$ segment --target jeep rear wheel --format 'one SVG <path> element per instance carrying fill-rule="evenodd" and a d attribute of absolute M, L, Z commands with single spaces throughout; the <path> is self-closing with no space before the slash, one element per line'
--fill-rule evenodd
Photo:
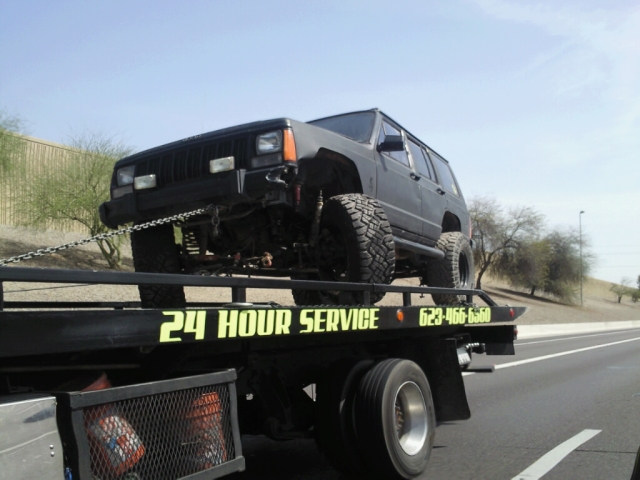
<path fill-rule="evenodd" d="M 444 252 L 444 258 L 430 261 L 427 268 L 426 277 L 421 279 L 421 283 L 426 284 L 431 287 L 467 289 L 472 289 L 474 285 L 474 267 L 473 256 L 469 240 L 460 232 L 445 232 L 440 237 L 436 247 Z M 467 300 L 465 295 L 432 294 L 432 298 L 437 305 L 449 305 L 458 304 Z"/>
<path fill-rule="evenodd" d="M 174 237 L 173 226 L 168 224 L 131 232 L 131 243 L 135 272 L 160 273 L 181 273 L 178 250 Z M 186 302 L 183 287 L 179 286 L 147 285 L 138 285 L 142 308 L 184 308 Z"/>
<path fill-rule="evenodd" d="M 387 284 L 392 281 L 395 265 L 395 251 L 392 232 L 386 215 L 376 199 L 360 194 L 347 194 L 331 197 L 325 204 L 322 212 L 320 236 L 317 249 L 320 280 L 365 283 L 382 283 Z M 363 294 L 359 292 L 351 294 L 352 303 L 363 303 Z M 383 299 L 384 293 L 371 294 L 371 303 Z M 337 292 L 326 292 L 335 302 L 338 298 Z"/>

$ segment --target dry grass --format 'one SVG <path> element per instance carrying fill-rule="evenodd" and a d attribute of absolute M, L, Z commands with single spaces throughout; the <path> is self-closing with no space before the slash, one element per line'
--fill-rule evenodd
<path fill-rule="evenodd" d="M 588 281 L 583 285 L 584 290 L 584 294 L 596 298 L 610 298 L 616 300 L 617 298 L 615 294 L 610 290 L 614 283 L 589 277 L 588 276 Z M 625 300 L 629 301 L 628 299 Z"/>

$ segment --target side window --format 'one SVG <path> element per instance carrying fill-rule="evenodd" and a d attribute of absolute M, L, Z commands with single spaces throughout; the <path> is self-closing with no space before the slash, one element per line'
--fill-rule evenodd
<path fill-rule="evenodd" d="M 381 131 L 379 142 L 383 142 L 387 135 L 402 135 L 402 132 L 398 129 L 385 121 L 383 121 L 383 125 Z M 410 162 L 406 150 L 402 151 L 390 152 L 383 152 L 384 154 L 389 156 L 406 166 L 410 168 Z"/>
<path fill-rule="evenodd" d="M 428 169 L 430 173 L 430 178 L 433 182 L 437 182 L 437 178 L 434 169 L 434 167 L 430 159 L 428 152 L 423 148 L 422 150 L 425 160 Z"/>
<path fill-rule="evenodd" d="M 419 174 L 422 176 L 433 180 L 433 177 L 428 165 L 422 149 L 420 146 L 409 139 L 407 142 L 408 148 L 413 161 L 414 166 Z"/>
<path fill-rule="evenodd" d="M 454 178 L 449 166 L 443 159 L 433 152 L 429 152 L 429 154 L 432 159 L 439 177 L 441 186 L 447 191 L 456 195 L 459 196 L 459 192 Z"/>

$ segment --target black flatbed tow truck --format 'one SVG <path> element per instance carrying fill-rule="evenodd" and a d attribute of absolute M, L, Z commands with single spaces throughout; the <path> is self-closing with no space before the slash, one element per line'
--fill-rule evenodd
<path fill-rule="evenodd" d="M 458 355 L 460 346 L 475 345 L 475 351 L 493 355 L 513 355 L 514 320 L 526 312 L 526 307 L 499 306 L 483 291 L 405 286 L 254 278 L 22 268 L 0 268 L 0 463 L 6 478 L 73 479 L 192 479 L 217 478 L 246 469 L 239 434 L 264 434 L 273 439 L 315 438 L 321 452 L 336 469 L 369 478 L 412 478 L 424 472 L 433 445 L 436 423 L 470 418 Z M 3 302 L 2 282 L 31 282 L 64 284 L 169 285 L 231 289 L 231 303 L 189 303 L 186 309 L 141 309 L 138 302 Z M 272 303 L 247 303 L 247 289 L 288 289 L 328 291 L 344 293 L 363 292 L 364 304 L 360 305 L 283 306 Z M 466 295 L 466 303 L 454 306 L 413 306 L 412 297 L 434 293 Z M 397 306 L 375 306 L 368 300 L 379 291 L 398 296 Z M 484 306 L 474 305 L 474 298 L 482 299 Z"/>

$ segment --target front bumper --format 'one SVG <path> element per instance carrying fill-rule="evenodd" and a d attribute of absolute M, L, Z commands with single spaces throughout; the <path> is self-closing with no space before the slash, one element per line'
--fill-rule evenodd
<path fill-rule="evenodd" d="M 99 210 L 101 221 L 110 228 L 114 228 L 125 223 L 145 221 L 156 219 L 204 207 L 211 204 L 231 206 L 241 203 L 246 203 L 262 197 L 270 190 L 278 187 L 267 178 L 272 169 L 247 172 L 243 168 L 206 177 L 202 177 L 148 191 L 139 191 L 101 204 Z"/>

